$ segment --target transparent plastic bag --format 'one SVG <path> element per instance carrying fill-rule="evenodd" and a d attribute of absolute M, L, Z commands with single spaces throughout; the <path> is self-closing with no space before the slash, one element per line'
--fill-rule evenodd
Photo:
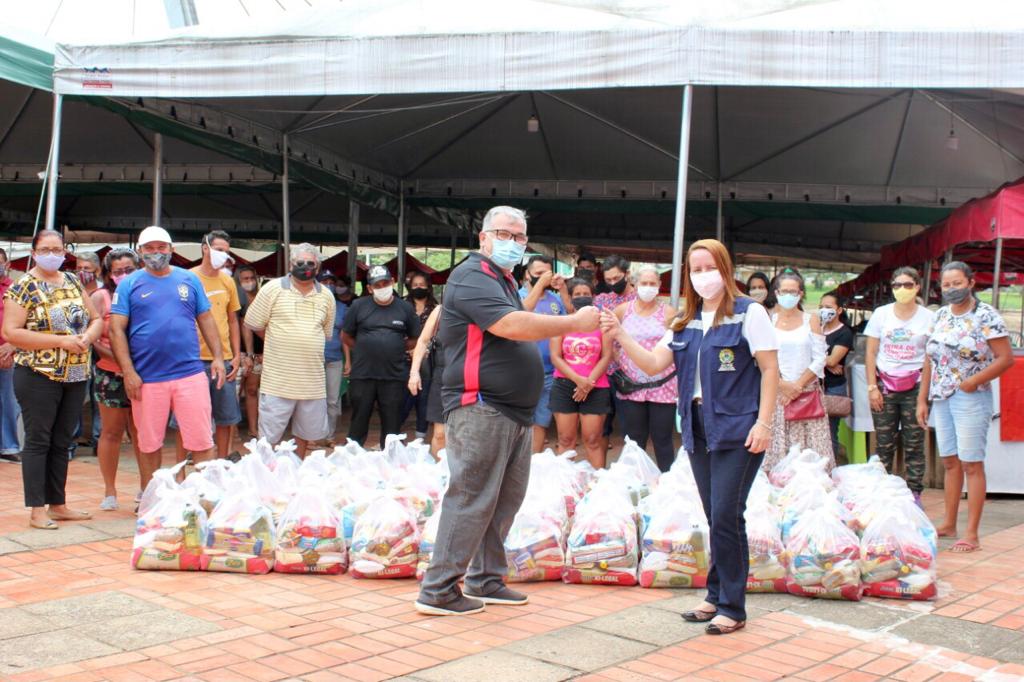
<path fill-rule="evenodd" d="M 386 496 L 377 496 L 355 522 L 350 554 L 352 575 L 359 578 L 394 578 L 411 577 L 415 575 L 419 548 L 419 533 L 415 516 L 406 506 Z"/>
<path fill-rule="evenodd" d="M 610 471 L 624 470 L 628 475 L 639 483 L 648 492 L 652 490 L 657 486 L 661 473 L 657 466 L 648 454 L 638 445 L 627 437 L 618 460 L 609 467 Z"/>
<path fill-rule="evenodd" d="M 794 526 L 785 548 L 790 560 L 786 581 L 787 591 L 792 595 L 858 601 L 862 598 L 860 541 L 835 513 L 830 513 L 826 510 L 817 510 L 813 513 L 803 514 Z"/>
<path fill-rule="evenodd" d="M 709 531 L 702 511 L 698 511 L 699 501 L 674 496 L 657 505 L 644 527 L 641 543 L 642 555 L 639 580 L 641 587 L 668 587 L 701 588 L 706 586 L 710 559 L 710 542 Z"/>
<path fill-rule="evenodd" d="M 756 501 L 752 504 L 749 500 L 745 514 L 749 554 L 749 569 L 746 588 L 748 593 L 787 593 L 786 580 L 788 557 L 782 540 L 781 523 L 781 514 L 778 508 L 765 501 Z"/>
<path fill-rule="evenodd" d="M 137 514 L 140 516 L 144 515 L 160 500 L 161 496 L 169 490 L 180 490 L 180 485 L 176 480 L 179 473 L 184 469 L 186 462 L 181 462 L 172 467 L 156 469 L 140 498 L 139 507 Z"/>
<path fill-rule="evenodd" d="M 418 548 L 418 556 L 416 568 L 416 579 L 421 581 L 430 565 L 437 536 L 443 501 L 439 505 L 438 510 L 427 520 L 422 531 Z"/>
<path fill-rule="evenodd" d="M 567 539 L 566 559 L 563 581 L 568 583 L 595 584 L 636 585 L 639 554 L 636 510 L 632 506 L 629 490 L 619 486 L 614 479 L 602 479 L 580 502 Z"/>
<path fill-rule="evenodd" d="M 833 469 L 831 476 L 836 486 L 841 492 L 850 487 L 859 487 L 863 485 L 871 485 L 872 481 L 876 482 L 888 474 L 878 455 L 872 455 L 866 463 L 851 464 L 840 466 Z"/>
<path fill-rule="evenodd" d="M 230 572 L 256 574 L 267 574 L 274 566 L 274 551 L 275 529 L 271 511 L 252 488 L 240 485 L 225 496 L 211 514 L 202 559 L 202 570 L 218 572 Z M 261 467 L 263 462 L 256 461 Z"/>
<path fill-rule="evenodd" d="M 777 487 L 782 488 L 786 485 L 801 466 L 820 467 L 822 473 L 827 476 L 826 472 L 829 462 L 826 458 L 810 449 L 802 449 L 797 445 L 793 445 L 788 452 L 771 470 L 768 475 L 771 483 Z"/>
<path fill-rule="evenodd" d="M 339 512 L 332 506 L 323 478 L 308 475 L 301 478 L 298 491 L 281 517 L 276 533 L 274 571 L 286 573 L 308 573 L 339 574 L 347 570 L 348 557 L 343 536 L 339 531 L 340 521 Z"/>
<path fill-rule="evenodd" d="M 276 455 L 274 447 L 264 438 L 257 439 L 252 439 L 243 445 L 250 455 L 257 457 L 271 471 L 276 465 Z"/>
<path fill-rule="evenodd" d="M 266 466 L 263 456 L 244 456 L 234 469 L 236 486 L 246 487 L 256 494 L 259 501 L 270 510 L 277 519 L 287 506 L 294 491 L 296 481 L 294 464 L 287 459 L 275 459 L 273 470 Z"/>
<path fill-rule="evenodd" d="M 531 479 L 526 498 L 515 518 L 504 543 L 508 571 L 506 577 L 507 582 L 553 581 L 561 578 L 565 560 L 566 531 L 568 520 L 566 508 L 553 479 Z"/>
<path fill-rule="evenodd" d="M 861 572 L 866 594 L 877 597 L 916 600 L 931 600 L 937 597 L 937 533 L 930 520 L 913 502 L 891 504 L 881 508 L 864 531 L 861 541 Z"/>
<path fill-rule="evenodd" d="M 133 568 L 143 570 L 169 570 L 198 571 L 201 567 L 202 548 L 207 526 L 207 516 L 193 490 L 166 487 L 159 495 L 155 495 L 149 508 L 138 516 L 130 563 Z"/>

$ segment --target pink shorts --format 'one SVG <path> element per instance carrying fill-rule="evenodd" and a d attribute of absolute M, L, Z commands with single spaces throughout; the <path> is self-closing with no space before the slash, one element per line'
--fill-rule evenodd
<path fill-rule="evenodd" d="M 154 383 L 142 383 L 140 400 L 132 402 L 132 414 L 138 433 L 140 451 L 144 453 L 158 452 L 163 446 L 170 413 L 174 412 L 180 431 L 185 449 L 192 452 L 203 452 L 213 447 L 212 430 L 212 412 L 208 377 L 203 371 L 189 377 Z"/>

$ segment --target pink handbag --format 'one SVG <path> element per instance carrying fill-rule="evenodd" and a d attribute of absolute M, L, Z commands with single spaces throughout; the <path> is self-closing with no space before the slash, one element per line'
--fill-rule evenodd
<path fill-rule="evenodd" d="M 820 389 L 816 388 L 802 393 L 795 399 L 788 404 L 784 406 L 784 416 L 787 421 L 799 421 L 822 418 L 826 416 L 826 412 L 824 406 Z"/>
<path fill-rule="evenodd" d="M 878 373 L 883 389 L 886 394 L 891 393 L 900 393 L 913 389 L 921 380 L 922 371 L 921 369 L 903 373 L 888 373 L 880 371 Z"/>

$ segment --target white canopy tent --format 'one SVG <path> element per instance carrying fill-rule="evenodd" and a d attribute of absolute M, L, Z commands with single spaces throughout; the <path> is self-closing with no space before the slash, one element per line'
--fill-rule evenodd
<path fill-rule="evenodd" d="M 726 220 L 736 220 L 735 246 L 753 249 L 866 263 L 882 243 L 907 236 L 886 223 L 927 224 L 951 206 L 1024 174 L 1024 133 L 1016 123 L 1024 98 L 1005 90 L 1024 86 L 1024 9 L 993 1 L 974 3 L 967 18 L 962 4 L 950 2 L 728 2 L 724 3 L 517 1 L 498 4 L 457 1 L 348 0 L 303 11 L 293 7 L 269 21 L 234 22 L 221 28 L 201 25 L 140 42 L 58 46 L 54 84 L 58 93 L 107 97 L 143 128 L 159 121 L 240 144 L 253 131 L 265 156 L 278 158 L 287 132 L 291 168 L 360 166 L 371 171 L 363 184 L 383 198 L 377 206 L 399 213 L 398 189 L 405 201 L 466 212 L 501 199 L 531 206 L 532 226 L 548 223 L 570 243 L 619 240 L 611 225 L 626 218 L 635 238 L 654 245 L 682 239 L 682 209 L 671 225 L 655 224 L 657 214 L 667 219 L 677 196 L 698 200 L 704 224 L 715 229 L 715 203 L 721 196 Z M 798 230 L 792 223 L 803 207 L 829 205 L 830 229 Z M 702 85 L 686 100 L 693 111 L 694 133 L 680 136 L 680 85 Z M 555 204 L 574 210 L 581 197 L 595 201 L 568 217 Z M 959 149 L 951 154 L 945 144 L 955 128 Z M 525 130 L 530 117 L 538 118 L 540 135 Z M 689 168 L 690 187 L 680 182 L 679 168 Z M 742 232 L 755 219 L 760 239 Z M 335 188 L 320 177 L 312 186 Z"/>

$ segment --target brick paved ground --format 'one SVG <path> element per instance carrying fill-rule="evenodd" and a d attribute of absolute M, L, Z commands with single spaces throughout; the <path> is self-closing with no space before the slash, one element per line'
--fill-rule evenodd
<path fill-rule="evenodd" d="M 984 551 L 970 555 L 940 554 L 941 599 L 928 605 L 867 599 L 859 604 L 804 600 L 782 595 L 753 595 L 747 630 L 725 638 L 710 638 L 680 620 L 677 613 L 700 600 L 700 592 L 547 583 L 524 586 L 532 601 L 527 607 L 490 607 L 483 615 L 435 620 L 414 614 L 415 581 L 360 581 L 349 577 L 150 572 L 132 571 L 127 564 L 133 518 L 129 510 L 96 514 L 93 522 L 66 524 L 57 532 L 27 529 L 18 465 L 0 464 L 0 675 L 12 680 L 279 680 L 524 680 L 764 680 L 785 678 L 813 680 L 1024 680 L 1024 499 L 991 500 L 983 527 Z M 89 457 L 71 462 L 69 504 L 94 510 L 103 495 L 97 465 Z M 942 506 L 937 490 L 924 497 L 933 517 Z M 122 477 L 122 504 L 131 497 L 131 472 Z"/>

